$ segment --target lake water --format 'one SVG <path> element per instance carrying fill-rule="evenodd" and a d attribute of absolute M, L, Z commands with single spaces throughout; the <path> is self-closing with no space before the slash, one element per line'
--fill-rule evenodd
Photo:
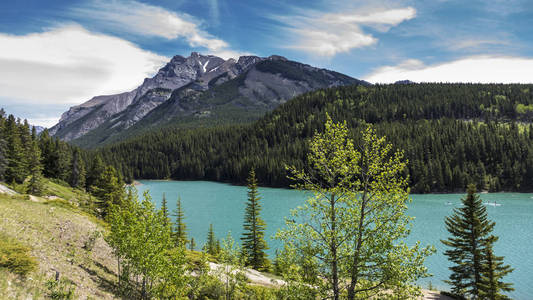
<path fill-rule="evenodd" d="M 198 250 L 204 244 L 209 224 L 213 223 L 215 232 L 218 238 L 224 238 L 230 230 L 235 240 L 239 240 L 242 229 L 247 191 L 246 187 L 213 182 L 197 181 L 171 181 L 141 180 L 141 185 L 137 186 L 140 196 L 147 189 L 159 208 L 164 192 L 171 210 L 175 209 L 177 196 L 181 197 L 189 237 L 194 237 Z M 509 295 L 516 299 L 533 299 L 533 194 L 517 193 L 492 193 L 490 194 L 481 194 L 482 200 L 498 205 L 487 205 L 488 216 L 496 222 L 494 233 L 500 237 L 494 248 L 497 256 L 505 256 L 505 263 L 509 264 L 516 270 L 505 278 L 505 282 L 514 282 L 515 292 Z M 413 201 L 409 204 L 408 215 L 415 217 L 411 234 L 407 241 L 413 243 L 419 240 L 425 245 L 434 245 L 438 252 L 427 259 L 426 265 L 434 276 L 420 281 L 421 285 L 426 288 L 430 281 L 436 288 L 449 289 L 442 281 L 449 276 L 449 263 L 443 253 L 445 248 L 439 241 L 448 237 L 444 224 L 444 218 L 452 213 L 453 207 L 459 207 L 462 194 L 430 194 L 426 195 L 410 195 Z M 291 209 L 303 203 L 307 197 L 305 193 L 293 190 L 272 188 L 259 188 L 262 207 L 261 215 L 267 224 L 266 236 L 270 247 L 269 254 L 273 254 L 280 243 L 272 238 L 277 229 L 284 226 L 284 217 L 288 216 Z"/>

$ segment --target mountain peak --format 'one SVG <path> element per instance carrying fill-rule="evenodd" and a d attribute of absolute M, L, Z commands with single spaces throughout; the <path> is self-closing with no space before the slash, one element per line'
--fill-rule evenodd
<path fill-rule="evenodd" d="M 168 121 L 174 118 L 193 115 L 200 111 L 222 111 L 243 109 L 242 114 L 265 112 L 302 93 L 319 88 L 357 83 L 357 80 L 344 75 L 290 61 L 284 57 L 277 55 L 266 57 L 247 55 L 234 59 L 225 60 L 213 55 L 203 55 L 198 52 L 191 52 L 189 56 L 176 55 L 151 78 L 146 78 L 142 84 L 133 91 L 115 95 L 93 97 L 93 99 L 72 108 L 63 115 L 59 123 L 50 130 L 51 134 L 66 140 L 77 139 L 98 128 L 99 142 L 131 127 L 141 121 L 150 126 Z M 219 119 L 226 116 L 218 115 Z"/>
<path fill-rule="evenodd" d="M 268 57 L 269 60 L 282 61 L 288 61 L 288 59 L 282 56 L 278 55 L 272 55 Z"/>

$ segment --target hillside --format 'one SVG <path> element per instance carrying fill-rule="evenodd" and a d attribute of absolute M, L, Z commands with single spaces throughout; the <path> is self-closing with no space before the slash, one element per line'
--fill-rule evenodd
<path fill-rule="evenodd" d="M 361 83 L 366 83 L 336 72 L 317 68 L 274 55 L 266 58 L 251 56 L 242 56 L 237 60 L 231 59 L 227 60 L 211 55 L 205 56 L 194 52 L 188 57 L 176 56 L 168 63 L 152 78 L 148 78 L 137 88 L 130 92 L 114 95 L 96 97 L 65 112 L 58 124 L 49 130 L 52 135 L 84 147 L 92 147 L 121 140 L 152 128 L 156 128 L 169 124 L 186 127 L 212 126 L 222 124 L 246 123 L 258 119 L 267 112 L 297 95 L 321 88 Z"/>
<path fill-rule="evenodd" d="M 24 279 L 0 267 L 0 298 L 7 299 L 43 299 L 53 291 L 47 288 L 47 282 L 53 282 L 57 271 L 62 281 L 73 283 L 66 286 L 74 287 L 74 297 L 82 299 L 88 298 L 113 299 L 113 283 L 116 278 L 116 263 L 111 249 L 97 233 L 105 230 L 104 224 L 93 216 L 84 212 L 83 206 L 90 196 L 80 191 L 46 180 L 47 193 L 46 197 L 40 197 L 24 195 L 10 195 L 0 192 L 0 235 L 7 239 L 13 239 L 31 248 L 31 254 L 37 262 L 37 268 Z"/>
<path fill-rule="evenodd" d="M 285 164 L 302 167 L 306 153 L 306 140 L 323 127 L 327 112 L 334 120 L 347 121 L 355 136 L 368 123 L 375 125 L 379 133 L 386 136 L 398 148 L 404 150 L 409 162 L 410 185 L 414 193 L 462 191 L 468 181 L 474 181 L 480 189 L 494 191 L 533 191 L 533 132 L 531 124 L 533 117 L 533 85 L 435 84 L 407 84 L 402 85 L 353 86 L 332 88 L 304 94 L 282 105 L 255 123 L 248 125 L 230 125 L 199 129 L 167 128 L 98 150 L 106 162 L 114 165 L 130 178 L 158 179 L 165 178 L 182 179 L 199 179 L 243 183 L 250 168 L 255 166 L 261 185 L 287 187 L 291 183 L 286 177 Z"/>
<path fill-rule="evenodd" d="M 60 294 L 65 295 L 71 290 L 73 299 L 119 299 L 116 288 L 116 258 L 111 249 L 102 237 L 108 226 L 85 211 L 84 205 L 91 197 L 83 192 L 46 179 L 47 196 L 41 197 L 19 194 L 0 183 L 0 236 L 3 242 L 14 242 L 30 249 L 30 255 L 37 264 L 37 268 L 25 276 L 20 276 L 0 266 L 0 299 L 58 299 Z M 243 272 L 251 286 L 262 287 L 267 291 L 273 291 L 285 282 L 274 275 L 245 268 Z M 424 296 L 419 299 L 452 299 L 436 291 L 422 290 Z M 214 274 L 224 274 L 224 266 L 210 261 L 209 266 Z M 189 255 L 191 266 L 199 263 L 197 255 Z M 62 285 L 51 287 L 55 280 L 57 273 Z M 0 242 L 0 253 L 4 245 Z"/>

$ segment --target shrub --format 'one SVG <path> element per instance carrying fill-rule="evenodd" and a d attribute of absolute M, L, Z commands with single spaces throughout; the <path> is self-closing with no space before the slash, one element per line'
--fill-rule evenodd
<path fill-rule="evenodd" d="M 97 239 L 101 236 L 101 232 L 97 230 L 91 233 L 88 238 L 85 242 L 83 247 L 86 251 L 91 252 L 93 249 L 96 243 Z"/>
<path fill-rule="evenodd" d="M 14 273 L 19 275 L 24 276 L 36 269 L 37 265 L 37 262 L 35 258 L 31 256 L 30 252 L 31 250 L 30 248 L 21 244 L 14 239 L 4 234 L 0 233 L 0 267 L 5 268 Z"/>
<path fill-rule="evenodd" d="M 67 279 L 58 279 L 50 278 L 46 283 L 48 291 L 47 296 L 52 299 L 63 300 L 67 300 L 74 299 L 75 287 L 71 281 Z"/>

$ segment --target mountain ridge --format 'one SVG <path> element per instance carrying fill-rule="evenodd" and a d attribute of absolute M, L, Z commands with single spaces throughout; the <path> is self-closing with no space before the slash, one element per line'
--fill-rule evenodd
<path fill-rule="evenodd" d="M 282 56 L 274 55 L 268 57 L 248 56 L 225 60 L 213 55 L 202 55 L 193 51 L 188 58 L 177 54 L 151 78 L 146 78 L 141 85 L 132 91 L 113 95 L 96 96 L 81 104 L 73 107 L 63 114 L 59 122 L 50 129 L 50 134 L 82 146 L 91 147 L 121 139 L 120 135 L 125 131 L 133 132 L 139 130 L 140 125 L 154 127 L 170 122 L 184 122 L 191 119 L 198 123 L 240 122 L 240 120 L 256 119 L 266 112 L 296 96 L 313 90 L 335 86 L 368 83 L 336 72 L 289 60 Z M 165 102 L 168 112 L 159 107 Z"/>

